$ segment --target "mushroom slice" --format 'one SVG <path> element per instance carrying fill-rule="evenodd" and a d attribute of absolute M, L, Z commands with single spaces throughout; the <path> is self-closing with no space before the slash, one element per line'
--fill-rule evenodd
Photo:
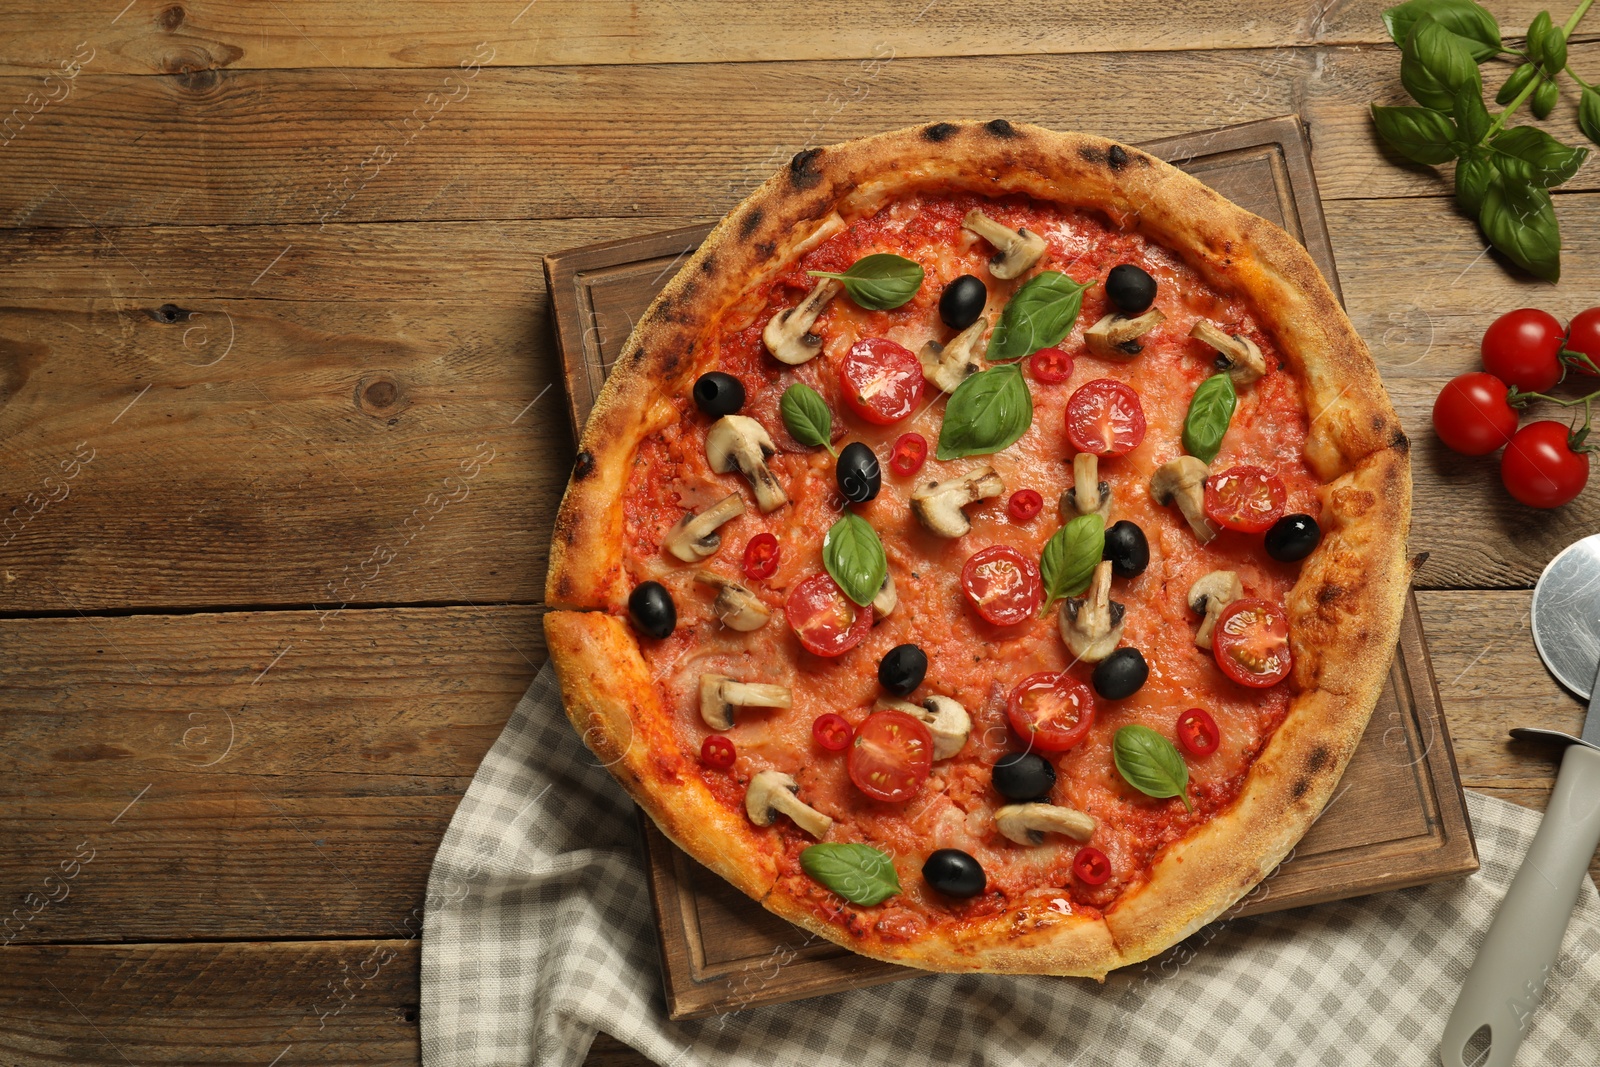
<path fill-rule="evenodd" d="M 1220 613 L 1229 604 L 1243 596 L 1242 584 L 1237 573 L 1230 570 L 1211 571 L 1194 582 L 1189 591 L 1187 601 L 1189 607 L 1195 612 L 1204 616 L 1195 636 L 1195 646 L 1209 650 L 1213 647 L 1212 634 Z"/>
<path fill-rule="evenodd" d="M 720 526 L 745 512 L 743 497 L 736 491 L 703 511 L 686 513 L 666 534 L 662 544 L 672 555 L 685 562 L 696 562 L 715 553 L 720 547 L 721 539 L 717 531 Z"/>
<path fill-rule="evenodd" d="M 911 493 L 911 508 L 925 528 L 935 535 L 948 538 L 961 537 L 971 529 L 971 523 L 961 508 L 979 500 L 998 496 L 1004 492 L 1004 485 L 992 466 L 984 465 L 958 477 L 939 482 L 930 482 Z"/>
<path fill-rule="evenodd" d="M 694 574 L 695 580 L 718 589 L 718 594 L 712 605 L 713 612 L 719 620 L 730 628 L 742 632 L 749 632 L 760 628 L 769 620 L 771 612 L 750 589 L 736 581 L 707 570 L 699 570 Z"/>
<path fill-rule="evenodd" d="M 1151 477 L 1149 487 L 1152 498 L 1159 504 L 1164 506 L 1176 501 L 1198 540 L 1206 544 L 1218 534 L 1203 511 L 1203 485 L 1209 470 L 1208 465 L 1193 456 L 1183 456 L 1163 464 Z"/>
<path fill-rule="evenodd" d="M 989 321 L 981 315 L 975 322 L 946 343 L 931 339 L 924 344 L 918 354 L 926 381 L 944 392 L 953 392 L 968 377 L 981 369 L 982 340 Z"/>
<path fill-rule="evenodd" d="M 792 692 L 787 686 L 740 682 L 723 675 L 706 673 L 700 676 L 700 711 L 703 719 L 713 730 L 724 731 L 731 729 L 734 724 L 734 709 L 738 707 L 755 707 L 788 708 L 792 706 Z"/>
<path fill-rule="evenodd" d="M 1125 609 L 1123 604 L 1111 600 L 1109 596 L 1113 566 L 1110 560 L 1102 560 L 1095 568 L 1089 588 L 1084 596 L 1063 600 L 1059 616 L 1059 628 L 1061 637 L 1077 660 L 1090 664 L 1104 661 L 1116 648 L 1123 634 Z"/>
<path fill-rule="evenodd" d="M 1227 372 L 1236 385 L 1245 386 L 1259 379 L 1266 371 L 1265 361 L 1257 345 L 1248 338 L 1241 335 L 1230 335 L 1210 320 L 1202 319 L 1196 321 L 1188 336 L 1204 343 L 1217 350 L 1219 355 L 1216 364 L 1218 370 Z"/>
<path fill-rule="evenodd" d="M 727 415 L 719 419 L 711 428 L 706 439 L 707 460 L 712 470 L 718 473 L 740 472 L 749 481 L 761 512 L 770 513 L 788 502 L 787 494 L 765 462 L 777 451 L 773 441 L 761 423 L 751 417 L 739 415 Z"/>
<path fill-rule="evenodd" d="M 797 798 L 798 785 L 793 776 L 774 770 L 764 770 L 755 775 L 748 787 L 746 797 L 746 811 L 751 822 L 758 826 L 770 826 L 779 814 L 786 814 L 802 830 L 819 840 L 826 836 L 834 822 L 830 817 L 808 806 Z"/>
<path fill-rule="evenodd" d="M 822 351 L 822 338 L 810 330 L 826 305 L 844 288 L 836 279 L 822 279 L 798 305 L 772 316 L 763 331 L 763 341 L 770 353 L 781 362 L 791 365 L 805 364 Z"/>
<path fill-rule="evenodd" d="M 982 211 L 974 209 L 965 216 L 962 223 L 963 227 L 979 235 L 995 247 L 997 251 L 988 264 L 991 275 L 997 279 L 1008 280 L 1016 278 L 1040 259 L 1047 249 L 1045 241 L 1039 236 L 1024 228 L 1013 230 L 985 215 Z"/>
<path fill-rule="evenodd" d="M 1111 501 L 1110 483 L 1098 477 L 1098 456 L 1093 453 L 1083 452 L 1076 455 L 1073 462 L 1074 485 L 1063 492 L 1058 509 L 1064 522 L 1080 515 L 1099 514 L 1104 520 L 1109 517 Z M 1079 487 L 1089 487 L 1089 491 L 1080 494 Z"/>
<path fill-rule="evenodd" d="M 1137 339 L 1165 320 L 1165 315 L 1158 309 L 1153 307 L 1134 318 L 1116 313 L 1107 314 L 1084 332 L 1084 339 L 1091 353 L 1098 356 L 1126 361 L 1141 353 L 1144 345 Z"/>
<path fill-rule="evenodd" d="M 1061 833 L 1081 842 L 1089 840 L 1098 825 L 1094 817 L 1072 808 L 1040 802 L 1005 805 L 995 812 L 995 824 L 1003 835 L 1014 842 L 1028 846 L 1043 845 L 1045 833 Z"/>
<path fill-rule="evenodd" d="M 890 615 L 896 609 L 898 602 L 897 592 L 892 575 L 886 575 L 884 583 L 870 605 L 874 613 L 874 625 Z"/>
<path fill-rule="evenodd" d="M 933 695 L 924 700 L 921 705 L 892 698 L 881 698 L 875 703 L 875 708 L 899 710 L 927 724 L 934 741 L 933 761 L 948 759 L 959 753 L 965 745 L 972 728 L 970 715 L 959 701 L 947 696 Z"/>

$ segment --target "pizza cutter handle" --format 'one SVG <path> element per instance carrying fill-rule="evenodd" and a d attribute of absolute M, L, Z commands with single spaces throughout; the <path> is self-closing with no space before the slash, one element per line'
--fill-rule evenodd
<path fill-rule="evenodd" d="M 1567 747 L 1550 803 L 1538 832 L 1487 933 L 1444 1030 L 1439 1053 L 1445 1067 L 1465 1067 L 1469 1063 L 1483 1067 L 1510 1067 L 1552 970 L 1591 858 L 1600 840 L 1600 751 L 1580 743 Z M 1465 1051 L 1474 1034 L 1486 1025 L 1490 1030 L 1488 1055 Z"/>

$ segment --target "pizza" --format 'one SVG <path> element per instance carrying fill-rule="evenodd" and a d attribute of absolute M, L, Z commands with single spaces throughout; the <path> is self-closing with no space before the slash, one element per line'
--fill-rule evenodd
<path fill-rule="evenodd" d="M 1001 121 L 926 125 L 800 153 L 720 223 L 639 320 L 587 423 L 552 539 L 544 632 L 570 720 L 585 742 L 676 845 L 776 914 L 864 955 L 924 969 L 1095 976 L 1150 957 L 1217 917 L 1275 868 L 1321 812 L 1363 732 L 1389 669 L 1408 586 L 1409 447 L 1368 352 L 1305 251 L 1284 232 L 1132 146 Z"/>

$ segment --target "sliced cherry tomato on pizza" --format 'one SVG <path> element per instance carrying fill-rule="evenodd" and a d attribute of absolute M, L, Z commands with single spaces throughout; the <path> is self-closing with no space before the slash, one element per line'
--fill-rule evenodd
<path fill-rule="evenodd" d="M 804 647 L 815 655 L 836 658 L 862 641 L 871 629 L 872 612 L 870 608 L 858 608 L 840 589 L 832 577 L 826 573 L 820 573 L 802 582 L 791 592 L 786 604 L 786 618 Z"/>
<path fill-rule="evenodd" d="M 727 736 L 711 735 L 704 740 L 701 752 L 701 760 L 705 764 L 716 769 L 726 770 L 732 767 L 736 760 L 736 749 L 734 744 Z"/>
<path fill-rule="evenodd" d="M 1078 452 L 1088 452 L 1101 456 L 1121 456 L 1135 449 L 1145 437 L 1146 419 L 1138 395 L 1130 386 L 1111 379 L 1094 379 L 1074 392 L 1066 407 L 1065 418 L 1067 437 Z"/>
<path fill-rule="evenodd" d="M 894 443 L 889 461 L 891 470 L 897 475 L 904 477 L 916 474 L 925 461 L 928 451 L 927 440 L 920 434 L 912 432 L 901 435 Z"/>
<path fill-rule="evenodd" d="M 840 363 L 840 374 L 844 401 L 857 416 L 873 424 L 888 425 L 911 414 L 922 394 L 924 379 L 921 363 L 911 351 L 886 338 L 868 338 L 855 342 Z"/>
<path fill-rule="evenodd" d="M 1239 599 L 1228 605 L 1221 613 L 1213 631 L 1213 648 L 1216 661 L 1223 672 L 1235 682 L 1255 688 L 1267 688 L 1283 680 L 1291 670 L 1292 658 L 1289 646 L 1289 624 L 1283 609 L 1272 603 L 1257 599 Z"/>
<path fill-rule="evenodd" d="M 1208 518 L 1225 528 L 1248 533 L 1265 532 L 1283 515 L 1286 496 L 1285 484 L 1277 475 L 1258 466 L 1239 465 L 1207 478 L 1204 489 L 1204 509 Z"/>
<path fill-rule="evenodd" d="M 1043 509 L 1043 499 L 1040 493 L 1031 489 L 1021 489 L 1011 495 L 1008 504 L 1008 514 L 1014 523 L 1030 523 Z"/>
<path fill-rule="evenodd" d="M 1017 625 L 1032 618 L 1038 610 L 1042 597 L 1042 582 L 1039 570 L 1033 561 L 1015 549 L 1005 545 L 993 545 L 979 551 L 969 558 L 962 570 L 961 585 L 976 611 L 990 623 L 1003 626 Z"/>
<path fill-rule="evenodd" d="M 780 554 L 779 544 L 776 536 L 769 532 L 763 532 L 752 537 L 746 547 L 743 559 L 743 569 L 747 577 L 754 579 L 764 579 L 772 577 L 777 571 Z"/>
<path fill-rule="evenodd" d="M 848 756 L 848 771 L 853 782 L 867 797 L 891 803 L 902 803 L 912 798 L 920 789 L 931 769 L 933 746 L 931 732 L 923 722 L 901 711 L 885 710 L 870 714 L 858 728 Z"/>
<path fill-rule="evenodd" d="M 1088 885 L 1095 886 L 1103 884 L 1111 877 L 1112 871 L 1109 859 L 1101 850 L 1088 846 L 1082 846 L 1074 859 L 1073 867 L 1074 873 L 1079 880 Z"/>
<path fill-rule="evenodd" d="M 1220 731 L 1213 717 L 1202 708 L 1190 708 L 1178 717 L 1176 733 L 1180 744 L 1190 755 L 1198 757 L 1208 756 L 1216 751 L 1220 743 Z"/>
<path fill-rule="evenodd" d="M 814 720 L 812 728 L 813 736 L 818 745 L 826 750 L 835 752 L 844 750 L 851 742 L 854 732 L 853 727 L 844 717 L 835 713 L 825 713 Z"/>
<path fill-rule="evenodd" d="M 1033 748 L 1046 752 L 1064 752 L 1075 746 L 1087 735 L 1094 721 L 1095 705 L 1093 694 L 1088 686 L 1064 672 L 1040 672 L 1024 678 L 1011 692 L 1007 707 L 1007 715 L 1014 732 Z"/>
<path fill-rule="evenodd" d="M 1071 377 L 1074 367 L 1073 358 L 1060 348 L 1053 347 L 1039 350 L 1029 357 L 1029 367 L 1033 377 L 1042 384 L 1058 384 L 1066 381 Z"/>

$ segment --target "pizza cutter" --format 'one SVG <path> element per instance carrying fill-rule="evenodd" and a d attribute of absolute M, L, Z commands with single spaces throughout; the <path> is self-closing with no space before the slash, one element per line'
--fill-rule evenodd
<path fill-rule="evenodd" d="M 1558 743 L 1564 746 L 1559 774 L 1544 819 L 1486 935 L 1445 1028 L 1439 1052 L 1446 1067 L 1510 1067 L 1556 961 L 1568 922 L 1600 835 L 1600 635 L 1600 533 L 1571 544 L 1548 564 L 1535 587 L 1531 617 L 1535 643 L 1543 662 L 1560 683 L 1589 703 L 1581 737 L 1545 729 L 1516 727 L 1509 732 L 1514 738 Z M 1483 1049 L 1482 1029 L 1487 1028 L 1487 1049 Z"/>

